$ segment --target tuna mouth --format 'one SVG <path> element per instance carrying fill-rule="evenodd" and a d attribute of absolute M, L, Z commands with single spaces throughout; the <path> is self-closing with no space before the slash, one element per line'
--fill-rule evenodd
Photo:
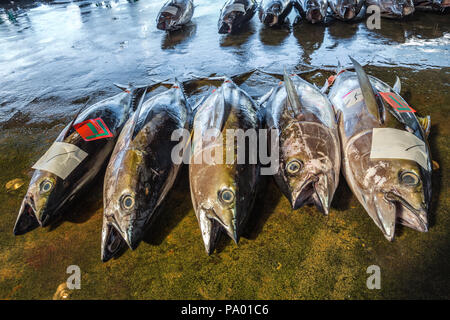
<path fill-rule="evenodd" d="M 324 18 L 319 8 L 309 9 L 307 16 L 307 19 L 313 23 L 321 22 L 323 19 Z"/>
<path fill-rule="evenodd" d="M 291 196 L 291 205 L 293 210 L 296 210 L 306 204 L 311 204 L 316 206 L 318 210 L 328 216 L 329 210 L 330 195 L 329 188 L 328 179 L 326 175 L 321 175 L 319 176 L 315 176 L 304 183 L 298 190 L 293 192 Z"/>
<path fill-rule="evenodd" d="M 385 195 L 385 199 L 395 204 L 396 206 L 396 216 L 399 223 L 403 225 L 421 232 L 428 232 L 428 227 L 427 210 L 423 208 L 415 208 L 407 201 L 402 197 L 398 195 L 393 192 L 387 192 Z"/>
<path fill-rule="evenodd" d="M 279 16 L 277 14 L 273 13 L 267 13 L 265 17 L 264 18 L 263 23 L 272 27 L 272 26 L 277 25 L 279 20 Z"/>
<path fill-rule="evenodd" d="M 346 7 L 348 8 L 344 8 L 342 15 L 342 18 L 346 20 L 350 20 L 354 18 L 356 14 L 355 15 L 355 10 L 354 8 L 350 8 Z"/>
<path fill-rule="evenodd" d="M 206 209 L 202 207 L 197 211 L 199 212 L 198 216 L 199 224 L 201 230 L 202 236 L 207 254 L 210 255 L 214 250 L 218 240 L 219 236 L 221 230 L 228 234 L 228 236 L 238 243 L 239 239 L 237 232 L 236 223 L 235 219 L 228 224 L 223 221 L 216 213 L 213 209 Z"/>
<path fill-rule="evenodd" d="M 162 16 L 159 20 L 157 24 L 157 29 L 165 31 L 171 31 L 176 30 L 174 16 L 169 14 L 169 15 Z"/>
<path fill-rule="evenodd" d="M 108 224 L 104 232 L 102 242 L 102 254 L 101 258 L 104 263 L 115 257 L 119 254 L 127 242 L 125 240 L 122 236 L 121 232 L 112 224 Z"/>
<path fill-rule="evenodd" d="M 30 199 L 25 198 L 22 203 L 13 231 L 14 235 L 22 235 L 33 230 L 41 225 L 41 222 L 37 219 L 34 207 L 34 202 L 32 197 L 28 198 Z"/>
<path fill-rule="evenodd" d="M 403 7 L 403 16 L 406 16 L 412 14 L 415 10 L 415 8 L 410 6 L 407 6 Z"/>
<path fill-rule="evenodd" d="M 231 21 L 224 21 L 223 23 L 222 21 L 221 27 L 219 29 L 219 33 L 222 34 L 228 34 L 232 33 L 233 29 L 232 27 L 233 25 Z"/>

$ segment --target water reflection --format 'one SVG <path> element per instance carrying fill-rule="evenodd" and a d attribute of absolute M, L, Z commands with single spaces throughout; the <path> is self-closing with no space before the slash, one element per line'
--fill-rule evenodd
<path fill-rule="evenodd" d="M 261 26 L 259 33 L 260 40 L 264 45 L 273 46 L 280 46 L 286 39 L 290 34 L 291 30 L 290 26 L 287 24 L 280 27 L 275 27 Z"/>
<path fill-rule="evenodd" d="M 241 28 L 239 33 L 234 33 L 230 34 L 222 35 L 220 39 L 220 46 L 225 47 L 240 47 L 247 43 L 252 36 L 256 33 L 255 25 L 252 23 L 247 23 Z"/>
<path fill-rule="evenodd" d="M 197 25 L 195 24 L 189 24 L 178 30 L 170 32 L 165 32 L 165 33 L 162 37 L 161 48 L 164 49 L 173 49 L 177 46 L 187 42 L 195 35 L 197 29 Z"/>
<path fill-rule="evenodd" d="M 311 55 L 320 48 L 324 40 L 324 38 L 326 27 L 324 24 L 313 24 L 302 22 L 294 27 L 293 32 L 294 37 L 297 39 L 299 45 L 303 50 L 302 58 L 305 63 L 310 64 L 311 62 Z"/>

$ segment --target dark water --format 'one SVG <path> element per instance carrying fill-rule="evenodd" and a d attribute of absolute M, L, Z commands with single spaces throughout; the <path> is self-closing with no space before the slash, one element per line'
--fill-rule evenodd
<path fill-rule="evenodd" d="M 217 32 L 217 21 L 222 1 L 195 0 L 196 7 L 192 25 L 179 32 L 167 34 L 156 29 L 155 18 L 163 1 L 140 0 L 136 1 L 97 1 L 0 2 L 0 168 L 0 298 L 51 298 L 59 285 L 66 280 L 65 268 L 71 264 L 79 264 L 85 275 L 83 289 L 71 294 L 77 298 L 386 298 L 407 298 L 450 297 L 449 254 L 448 176 L 445 170 L 449 160 L 448 141 L 450 24 L 449 16 L 430 13 L 417 13 L 404 21 L 382 20 L 381 30 L 369 31 L 364 22 L 350 23 L 335 22 L 325 26 L 303 23 L 293 28 L 265 29 L 256 18 L 240 35 L 220 36 Z M 426 235 L 402 228 L 395 243 L 387 243 L 343 182 L 329 218 L 322 217 L 312 207 L 293 212 L 270 180 L 255 214 L 257 218 L 249 235 L 237 246 L 225 242 L 220 252 L 210 257 L 206 256 L 190 202 L 186 173 L 180 179 L 170 199 L 166 215 L 157 224 L 158 231 L 134 252 L 127 252 L 119 259 L 103 265 L 100 261 L 101 200 L 101 178 L 83 207 L 74 207 L 71 216 L 57 226 L 16 238 L 12 237 L 12 227 L 30 175 L 30 167 L 48 147 L 57 134 L 89 97 L 95 102 L 117 93 L 114 82 L 142 84 L 175 77 L 186 80 L 194 76 L 233 75 L 257 68 L 279 74 L 285 66 L 288 70 L 305 71 L 304 77 L 320 86 L 341 61 L 344 66 L 349 64 L 348 54 L 366 65 L 370 73 L 392 84 L 396 73 L 402 78 L 404 98 L 421 114 L 431 114 L 433 127 L 430 139 L 433 156 L 441 165 L 434 178 L 434 205 L 431 231 Z M 276 78 L 257 72 L 241 85 L 254 97 L 262 95 L 275 83 Z M 377 263 L 384 271 L 383 289 L 375 292 L 365 288 L 366 267 Z M 16 191 L 8 190 L 4 185 L 16 177 L 26 183 Z"/>

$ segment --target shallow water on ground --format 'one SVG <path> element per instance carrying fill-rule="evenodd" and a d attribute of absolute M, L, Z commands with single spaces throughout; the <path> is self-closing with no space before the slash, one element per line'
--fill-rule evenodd
<path fill-rule="evenodd" d="M 156 29 L 155 20 L 157 12 L 164 1 L 121 1 L 50 1 L 39 3 L 24 1 L 0 5 L 0 234 L 0 298 L 10 299 L 31 298 L 51 299 L 60 284 L 67 280 L 66 268 L 70 265 L 79 265 L 82 272 L 82 289 L 70 292 L 69 298 L 139 299 L 204 298 L 265 299 L 450 298 L 449 261 L 450 229 L 448 182 L 449 151 L 447 138 L 449 134 L 450 32 L 449 16 L 430 13 L 418 13 L 402 21 L 382 20 L 381 30 L 369 31 L 364 22 L 350 23 L 335 22 L 325 26 L 302 23 L 294 28 L 265 29 L 256 18 L 239 35 L 221 36 L 217 34 L 217 22 L 221 1 L 197 0 L 193 23 L 183 31 L 167 34 Z M 186 81 L 194 76 L 233 75 L 257 68 L 278 74 L 284 69 L 302 71 L 304 78 L 320 86 L 336 67 L 338 62 L 349 66 L 348 54 L 367 66 L 367 72 L 391 84 L 397 75 L 402 79 L 402 96 L 422 115 L 430 114 L 432 119 L 430 141 L 433 157 L 441 166 L 433 175 L 433 203 L 430 232 L 423 234 L 401 227 L 393 243 L 387 242 L 352 194 L 342 178 L 329 217 L 324 217 L 315 208 L 307 207 L 293 212 L 270 178 L 265 180 L 245 236 L 238 246 L 223 238 L 216 253 L 207 257 L 190 200 L 187 173 L 184 169 L 167 201 L 162 214 L 137 250 L 124 252 L 120 258 L 106 263 L 100 262 L 100 242 L 102 217 L 101 176 L 78 205 L 70 207 L 63 220 L 49 228 L 39 229 L 20 237 L 13 237 L 12 229 L 31 174 L 30 168 L 89 97 L 94 103 L 119 92 L 113 82 L 142 84 L 175 77 Z M 257 70 L 240 85 L 256 98 L 266 92 L 279 80 Z M 371 265 L 380 265 L 382 274 L 382 290 L 368 290 L 366 268 Z M 6 189 L 6 183 L 18 177 L 25 183 L 16 190 Z M 207 90 L 207 85 L 198 89 L 188 88 L 193 103 L 197 93 Z"/>

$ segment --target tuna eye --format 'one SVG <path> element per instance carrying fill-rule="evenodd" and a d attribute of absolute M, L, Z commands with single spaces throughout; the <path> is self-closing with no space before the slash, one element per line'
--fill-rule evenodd
<path fill-rule="evenodd" d="M 53 183 L 52 182 L 48 180 L 44 180 L 41 184 L 40 187 L 40 191 L 43 193 L 49 192 L 52 188 L 53 187 Z"/>
<path fill-rule="evenodd" d="M 228 204 L 232 203 L 234 200 L 235 196 L 233 191 L 229 189 L 223 189 L 219 194 L 219 198 L 223 203 Z"/>
<path fill-rule="evenodd" d="M 401 183 L 402 183 L 409 186 L 415 186 L 419 184 L 420 180 L 420 178 L 414 173 L 409 171 L 407 172 L 402 172 L 400 175 L 400 179 Z"/>
<path fill-rule="evenodd" d="M 299 172 L 301 170 L 302 166 L 302 162 L 298 160 L 294 159 L 295 160 L 291 160 L 286 166 L 286 169 L 289 174 L 295 174 Z"/>
<path fill-rule="evenodd" d="M 133 208 L 135 202 L 133 197 L 129 195 L 127 195 L 122 198 L 121 204 L 124 209 L 129 210 Z"/>

